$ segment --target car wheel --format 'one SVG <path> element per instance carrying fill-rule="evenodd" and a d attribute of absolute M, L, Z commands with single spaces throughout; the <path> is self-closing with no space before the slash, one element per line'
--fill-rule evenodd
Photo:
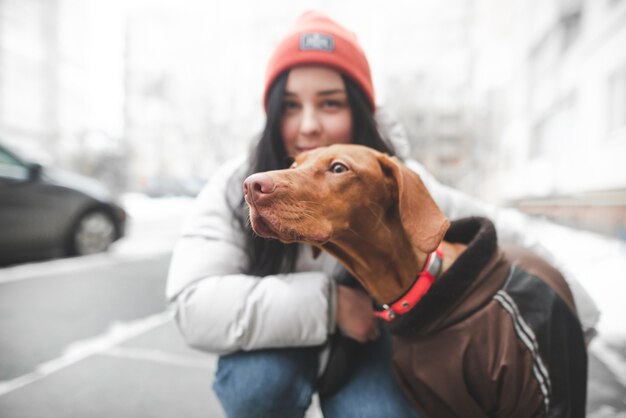
<path fill-rule="evenodd" d="M 86 255 L 106 251 L 113 241 L 115 241 L 116 231 L 114 223 L 110 216 L 101 211 L 92 211 L 82 215 L 74 227 L 71 233 L 69 251 L 70 255 Z"/>

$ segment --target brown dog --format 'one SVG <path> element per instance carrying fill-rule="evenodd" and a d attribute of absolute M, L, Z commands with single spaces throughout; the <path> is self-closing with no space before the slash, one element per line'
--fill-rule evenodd
<path fill-rule="evenodd" d="M 473 217 L 449 224 L 418 177 L 398 160 L 363 146 L 353 145 L 336 145 L 300 154 L 290 169 L 254 174 L 244 181 L 245 198 L 250 207 L 251 226 L 258 235 L 283 241 L 308 243 L 335 256 L 360 282 L 384 309 L 378 315 L 388 321 L 393 333 L 393 361 L 397 379 L 418 410 L 426 416 L 463 417 L 512 416 L 585 416 L 587 353 L 572 296 L 560 274 L 536 256 L 518 249 L 503 251 L 498 247 L 494 228 L 489 220 Z"/>

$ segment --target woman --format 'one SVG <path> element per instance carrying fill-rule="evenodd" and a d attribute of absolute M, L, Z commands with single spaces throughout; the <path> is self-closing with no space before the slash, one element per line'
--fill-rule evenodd
<path fill-rule="evenodd" d="M 335 143 L 358 143 L 392 154 L 393 146 L 381 137 L 375 118 L 375 99 L 368 62 L 354 35 L 332 20 L 316 12 L 308 12 L 299 18 L 294 28 L 279 44 L 268 65 L 264 97 L 267 120 L 262 136 L 250 156 L 223 165 L 198 197 L 196 210 L 175 250 L 171 266 L 167 292 L 182 334 L 191 346 L 220 355 L 214 389 L 228 417 L 302 417 L 310 404 L 320 372 L 325 368 L 328 351 L 322 348 L 331 335 L 346 335 L 359 343 L 351 357 L 354 367 L 344 384 L 332 393 L 319 396 L 324 417 L 414 417 L 418 416 L 396 385 L 391 371 L 389 337 L 374 319 L 371 300 L 361 289 L 335 282 L 341 272 L 335 260 L 324 254 L 316 258 L 309 246 L 284 244 L 255 237 L 247 224 L 247 211 L 242 198 L 241 182 L 250 173 L 289 167 L 290 158 L 306 150 Z M 520 219 L 517 214 L 492 208 L 440 185 L 415 161 L 406 161 L 407 165 L 419 173 L 441 208 L 451 218 L 472 215 L 487 215 L 495 221 L 500 234 L 526 246 L 538 248 L 528 237 L 519 233 L 521 226 L 510 227 L 510 219 Z"/>

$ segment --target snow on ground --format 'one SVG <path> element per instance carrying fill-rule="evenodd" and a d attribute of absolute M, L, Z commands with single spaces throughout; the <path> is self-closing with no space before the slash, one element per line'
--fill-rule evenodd
<path fill-rule="evenodd" d="M 152 198 L 146 195 L 139 193 L 127 193 L 122 196 L 122 205 L 132 219 L 143 221 L 179 219 L 181 216 L 186 217 L 194 201 L 194 198 L 186 197 L 172 197 Z"/>
<path fill-rule="evenodd" d="M 190 212 L 194 199 L 186 197 L 151 198 L 145 195 L 136 193 L 127 193 L 122 198 L 122 204 L 129 216 L 126 237 L 113 245 L 112 250 L 114 254 L 139 256 L 167 252 L 172 250 L 180 233 L 183 224 Z"/>
<path fill-rule="evenodd" d="M 598 330 L 602 334 L 609 337 L 615 337 L 626 338 L 626 298 L 626 242 L 590 232 L 576 230 L 546 222 L 542 222 L 540 237 L 545 246 L 549 248 L 572 271 L 600 308 L 601 314 Z"/>

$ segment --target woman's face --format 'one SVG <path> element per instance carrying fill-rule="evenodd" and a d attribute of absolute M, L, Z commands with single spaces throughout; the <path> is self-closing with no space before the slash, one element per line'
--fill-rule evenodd
<path fill-rule="evenodd" d="M 302 152 L 319 147 L 339 143 L 350 143 L 352 139 L 352 114 L 345 86 L 342 78 L 337 71 L 323 66 L 302 66 L 291 69 L 288 76 L 285 95 L 283 99 L 283 114 L 281 124 L 281 132 L 284 145 L 288 155 L 294 157 Z"/>

